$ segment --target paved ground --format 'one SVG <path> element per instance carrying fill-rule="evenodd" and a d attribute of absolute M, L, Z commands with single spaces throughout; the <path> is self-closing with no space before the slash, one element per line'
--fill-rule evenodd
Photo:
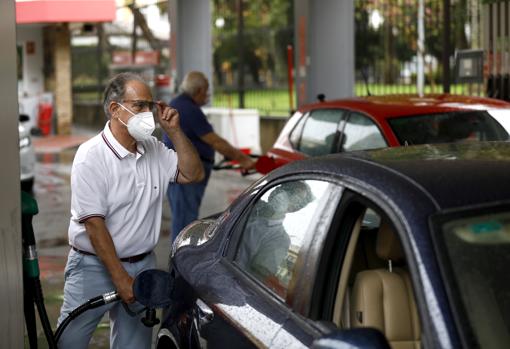
<path fill-rule="evenodd" d="M 73 130 L 73 136 L 51 136 L 34 138 L 37 156 L 36 177 L 34 191 L 39 207 L 39 214 L 34 217 L 33 223 L 36 236 L 43 289 L 48 315 L 53 326 L 55 326 L 62 300 L 63 274 L 68 251 L 67 232 L 68 225 L 71 193 L 70 188 L 70 172 L 72 162 L 77 146 L 93 135 L 96 131 L 86 130 Z M 221 171 L 212 173 L 210 182 L 207 188 L 200 214 L 204 217 L 222 210 L 245 188 L 256 179 L 257 175 L 242 177 L 239 173 L 228 171 Z M 156 248 L 156 253 L 158 260 L 158 268 L 165 269 L 167 265 L 170 246 L 169 239 L 169 229 L 171 218 L 168 203 L 165 199 L 162 229 L 160 240 Z M 108 348 L 109 326 L 105 318 L 94 335 L 90 348 Z M 41 329 L 39 342 L 41 348 L 47 347 Z"/>

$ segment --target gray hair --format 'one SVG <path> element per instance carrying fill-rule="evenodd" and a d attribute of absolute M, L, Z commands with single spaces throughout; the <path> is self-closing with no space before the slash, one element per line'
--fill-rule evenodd
<path fill-rule="evenodd" d="M 103 106 L 105 114 L 109 120 L 111 116 L 109 110 L 109 106 L 112 101 L 121 101 L 126 91 L 126 86 L 128 82 L 133 81 L 138 81 L 146 83 L 144 79 L 140 76 L 134 73 L 129 72 L 125 72 L 114 76 L 108 83 L 104 91 Z"/>
<path fill-rule="evenodd" d="M 206 87 L 208 83 L 208 79 L 202 72 L 196 71 L 191 71 L 185 75 L 184 79 L 180 85 L 180 91 L 192 97 L 196 95 L 199 91 L 199 89 Z"/>

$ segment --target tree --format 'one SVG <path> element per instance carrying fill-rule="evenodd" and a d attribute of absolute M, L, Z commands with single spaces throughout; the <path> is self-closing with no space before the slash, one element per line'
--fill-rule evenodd
<path fill-rule="evenodd" d="M 383 82 L 388 83 L 394 83 L 399 74 L 400 66 L 403 62 L 410 62 L 416 54 L 417 46 L 417 8 L 415 0 L 356 0 L 356 69 L 369 66 L 382 66 Z M 432 56 L 440 63 L 443 49 L 443 40 L 442 35 L 444 26 L 443 19 L 443 0 L 425 0 L 425 53 Z M 451 41 L 455 48 L 460 49 L 469 47 L 464 27 L 468 22 L 467 10 L 468 0 L 451 0 L 451 9 L 452 19 L 449 25 L 453 36 Z M 380 17 L 379 23 L 373 23 L 374 14 Z"/>
<path fill-rule="evenodd" d="M 273 81 L 275 76 L 279 77 L 286 73 L 286 46 L 293 43 L 293 31 L 292 27 L 293 15 L 293 3 L 285 0 L 252 0 L 254 1 L 243 1 L 244 36 L 242 43 L 246 72 L 251 79 L 252 83 L 256 85 Z M 217 21 L 220 26 L 213 26 L 213 59 L 215 71 L 216 82 L 221 85 L 230 82 L 228 76 L 239 69 L 239 43 L 237 35 L 237 0 L 213 0 L 213 24 Z"/>

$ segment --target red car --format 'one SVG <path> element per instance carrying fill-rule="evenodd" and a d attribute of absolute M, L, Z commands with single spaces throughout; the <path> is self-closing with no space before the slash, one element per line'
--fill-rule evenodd
<path fill-rule="evenodd" d="M 302 107 L 290 118 L 267 155 L 274 160 L 274 168 L 292 161 L 309 157 L 348 151 L 407 145 L 443 143 L 476 140 L 494 141 L 501 140 L 509 140 L 510 126 L 510 103 L 494 99 L 443 94 L 420 97 L 416 95 L 396 95 L 353 98 L 316 103 Z"/>

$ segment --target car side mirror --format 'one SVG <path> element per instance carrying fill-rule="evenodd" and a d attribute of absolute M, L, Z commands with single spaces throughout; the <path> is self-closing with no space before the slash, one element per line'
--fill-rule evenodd
<path fill-rule="evenodd" d="M 379 330 L 372 328 L 354 328 L 356 329 L 336 330 L 323 337 L 316 340 L 312 343 L 312 349 L 390 349 L 390 345 L 384 335 Z"/>
<path fill-rule="evenodd" d="M 26 122 L 30 120 L 30 117 L 26 114 L 19 114 L 19 121 L 22 122 Z"/>

